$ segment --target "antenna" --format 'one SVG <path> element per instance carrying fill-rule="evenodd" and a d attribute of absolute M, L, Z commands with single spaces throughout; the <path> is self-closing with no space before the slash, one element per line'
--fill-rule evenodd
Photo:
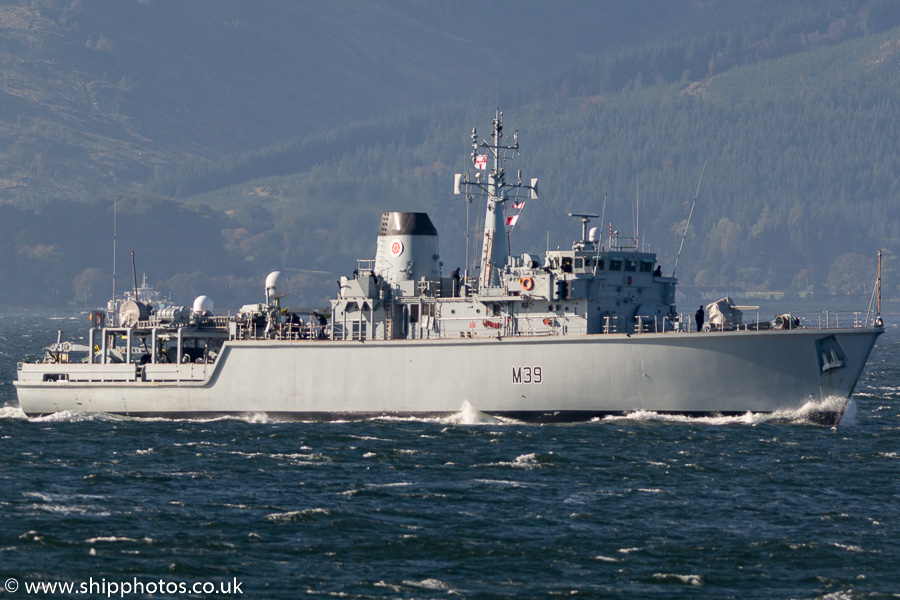
<path fill-rule="evenodd" d="M 611 163 L 611 155 L 608 159 L 608 165 L 606 183 L 602 213 L 600 222 L 601 228 L 605 222 L 605 212 L 607 204 L 610 175 Z M 608 244 L 612 242 L 608 238 Z"/>
<path fill-rule="evenodd" d="M 134 250 L 132 249 L 131 254 L 132 267 L 133 275 L 134 297 L 136 302 L 139 301 L 138 295 L 138 291 L 136 279 L 135 256 Z"/>
<path fill-rule="evenodd" d="M 636 194 L 635 217 L 635 235 L 634 233 L 635 250 L 638 250 L 639 228 L 639 179 L 636 179 Z"/>
<path fill-rule="evenodd" d="M 593 269 L 593 274 L 596 275 L 598 264 L 598 260 L 601 250 L 603 247 L 602 239 L 603 235 L 602 227 L 605 220 L 605 213 L 608 195 L 609 182 L 611 162 L 611 155 L 608 159 L 608 165 L 605 191 L 603 204 L 600 221 L 601 228 L 599 242 L 597 245 L 595 259 Z M 608 243 L 612 241 L 609 239 Z"/>
<path fill-rule="evenodd" d="M 880 319 L 881 311 L 881 306 L 882 278 L 882 250 L 879 250 L 878 255 L 878 263 L 877 286 L 877 305 L 876 309 L 877 311 L 876 316 Z"/>
<path fill-rule="evenodd" d="M 674 279 L 678 264 L 688 229 L 699 192 L 700 187 L 707 162 L 705 160 L 701 173 L 694 199 L 693 200 L 689 215 L 681 242 L 678 254 L 673 269 L 672 276 Z"/>
<path fill-rule="evenodd" d="M 114 306 L 115 306 L 116 290 L 116 249 L 117 227 L 117 194 L 114 197 L 114 220 L 113 243 L 113 258 L 112 281 L 112 294 L 111 298 Z"/>
<path fill-rule="evenodd" d="M 568 213 L 570 217 L 579 218 L 582 222 L 582 236 L 580 241 L 575 244 L 576 249 L 580 249 L 584 248 L 587 242 L 587 225 L 592 221 L 590 220 L 599 216 L 595 214 L 585 213 Z"/>

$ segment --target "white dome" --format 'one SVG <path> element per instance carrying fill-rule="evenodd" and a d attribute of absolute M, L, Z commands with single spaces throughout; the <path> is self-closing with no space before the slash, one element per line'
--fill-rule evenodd
<path fill-rule="evenodd" d="M 288 277 L 279 271 L 274 271 L 267 276 L 265 284 L 265 288 L 267 296 L 273 299 L 280 299 L 286 296 L 288 292 Z"/>
<path fill-rule="evenodd" d="M 205 313 L 211 313 L 214 309 L 214 304 L 211 298 L 205 295 L 201 295 L 194 300 L 192 308 L 193 312 L 198 314 Z"/>

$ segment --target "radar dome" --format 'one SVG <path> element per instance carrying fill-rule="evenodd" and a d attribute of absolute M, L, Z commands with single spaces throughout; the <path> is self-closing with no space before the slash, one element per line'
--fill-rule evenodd
<path fill-rule="evenodd" d="M 267 276 L 265 284 L 265 288 L 267 297 L 277 300 L 286 296 L 288 292 L 288 277 L 279 271 L 274 271 Z"/>
<path fill-rule="evenodd" d="M 201 295 L 196 298 L 193 303 L 192 310 L 195 314 L 211 313 L 214 309 L 214 304 L 211 298 L 205 295 Z"/>

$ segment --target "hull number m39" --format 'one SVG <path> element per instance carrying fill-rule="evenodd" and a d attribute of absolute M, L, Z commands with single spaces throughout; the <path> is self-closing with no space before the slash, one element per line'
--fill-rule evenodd
<path fill-rule="evenodd" d="M 512 369 L 512 384 L 538 384 L 542 383 L 542 366 L 514 366 Z"/>

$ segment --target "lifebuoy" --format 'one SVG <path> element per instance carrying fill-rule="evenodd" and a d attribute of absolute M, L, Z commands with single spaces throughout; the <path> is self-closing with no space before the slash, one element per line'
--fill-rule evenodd
<path fill-rule="evenodd" d="M 528 291 L 532 290 L 534 287 L 534 282 L 532 278 L 530 277 L 525 277 L 522 281 L 522 285 L 525 290 Z"/>

